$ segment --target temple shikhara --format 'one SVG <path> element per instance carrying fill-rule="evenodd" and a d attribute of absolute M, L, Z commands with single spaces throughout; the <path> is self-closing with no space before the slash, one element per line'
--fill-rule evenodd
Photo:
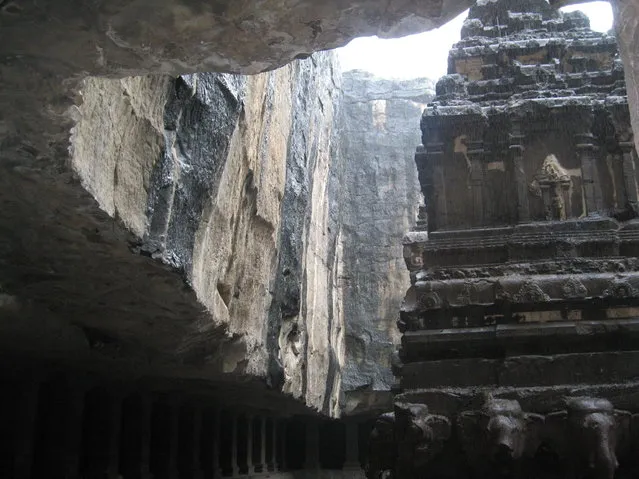
<path fill-rule="evenodd" d="M 379 418 L 372 436 L 369 478 L 389 470 L 397 477 L 538 477 L 611 478 L 634 477 L 639 432 L 636 365 L 639 358 L 639 273 L 638 166 L 633 140 L 622 67 L 614 35 L 592 31 L 583 13 L 562 13 L 543 0 L 480 0 L 471 10 L 462 30 L 462 38 L 449 53 L 449 73 L 437 83 L 437 95 L 420 120 L 423 142 L 415 157 L 424 201 L 416 228 L 405 237 L 404 254 L 412 278 L 398 322 L 403 334 L 399 370 L 401 394 L 396 397 L 395 411 Z"/>

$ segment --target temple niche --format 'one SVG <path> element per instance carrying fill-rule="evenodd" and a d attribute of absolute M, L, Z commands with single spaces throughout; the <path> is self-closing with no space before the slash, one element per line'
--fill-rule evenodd
<path fill-rule="evenodd" d="M 591 478 L 634 477 L 639 464 L 632 451 L 639 450 L 639 238 L 637 156 L 634 148 L 622 66 L 614 36 L 589 30 L 589 20 L 581 13 L 561 13 L 544 0 L 480 0 L 471 10 L 462 30 L 462 38 L 449 53 L 449 73 L 437 83 L 437 95 L 421 117 L 422 142 L 415 156 L 424 203 L 415 228 L 404 239 L 404 254 L 411 278 L 398 325 L 403 334 L 398 371 L 401 389 L 396 402 L 419 413 L 413 421 L 413 435 L 423 441 L 416 448 L 430 451 L 428 458 L 410 462 L 401 447 L 405 428 L 394 427 L 397 454 L 368 470 L 370 478 L 392 473 L 399 477 L 488 477 Z M 393 416 L 381 420 L 371 442 L 387 436 Z M 447 418 L 453 432 L 440 433 L 429 426 L 437 418 Z"/>

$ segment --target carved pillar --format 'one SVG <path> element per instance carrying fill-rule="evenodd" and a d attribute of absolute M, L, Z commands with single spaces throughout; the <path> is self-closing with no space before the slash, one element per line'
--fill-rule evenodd
<path fill-rule="evenodd" d="M 266 417 L 261 415 L 260 420 L 260 435 L 259 433 L 260 441 L 260 459 L 259 464 L 254 464 L 254 471 L 257 473 L 264 472 L 267 470 L 266 461 Z"/>
<path fill-rule="evenodd" d="M 346 448 L 345 461 L 343 469 L 350 470 L 357 470 L 361 469 L 359 457 L 359 423 L 353 420 L 347 420 L 345 423 L 346 431 L 345 444 Z"/>
<path fill-rule="evenodd" d="M 85 384 L 75 383 L 71 383 L 69 392 L 66 421 L 64 425 L 65 431 L 61 431 L 61 437 L 66 439 L 64 446 L 64 477 L 68 479 L 74 479 L 79 478 L 80 470 L 79 472 L 83 424 L 82 423 L 86 388 Z"/>
<path fill-rule="evenodd" d="M 254 471 L 253 468 L 253 415 L 252 414 L 245 414 L 246 422 L 246 458 L 247 474 L 250 474 Z"/>
<path fill-rule="evenodd" d="M 511 132 L 509 136 L 509 145 L 510 157 L 512 164 L 514 180 L 516 191 L 518 223 L 530 222 L 530 216 L 528 198 L 528 187 L 523 159 L 524 145 L 524 137 L 521 131 L 521 124 L 519 119 L 511 119 Z"/>
<path fill-rule="evenodd" d="M 179 415 L 180 417 L 179 403 L 176 397 L 170 397 L 168 404 L 168 426 L 168 455 L 166 467 L 167 467 L 167 477 L 170 479 L 176 479 L 179 477 L 178 466 L 178 449 L 179 427 Z"/>
<path fill-rule="evenodd" d="M 285 471 L 288 469 L 287 456 L 287 423 L 285 419 L 280 421 L 278 429 L 279 433 L 279 459 L 277 467 L 279 471 Z"/>
<path fill-rule="evenodd" d="M 304 468 L 307 470 L 316 470 L 320 468 L 319 457 L 319 426 L 317 421 L 311 418 L 306 423 L 305 432 L 306 430 L 306 451 Z"/>
<path fill-rule="evenodd" d="M 232 416 L 231 439 L 231 454 L 232 472 L 232 476 L 234 477 L 239 475 L 238 452 L 238 414 L 233 412 Z"/>
<path fill-rule="evenodd" d="M 37 416 L 39 385 L 39 381 L 34 379 L 24 383 L 20 392 L 19 409 L 15 412 L 18 415 L 17 428 L 15 432 L 14 449 L 14 473 L 16 479 L 29 479 L 31 476 L 31 470 L 33 461 L 34 435 L 34 430 Z"/>
<path fill-rule="evenodd" d="M 428 230 L 428 219 L 431 214 L 431 210 L 433 207 L 433 187 L 433 170 L 431 161 L 424 146 L 420 144 L 417 148 L 415 156 L 415 163 L 417 167 L 419 181 L 424 201 L 424 207 L 420 206 L 416 226 L 420 230 Z"/>
<path fill-rule="evenodd" d="M 151 478 L 150 463 L 151 428 L 153 400 L 149 395 L 142 394 L 140 400 L 141 413 L 140 424 L 140 448 L 140 462 L 139 466 L 140 470 L 140 477 L 143 479 L 147 479 Z"/>
<path fill-rule="evenodd" d="M 200 450 L 201 444 L 202 422 L 202 409 L 197 405 L 193 405 L 193 425 L 191 433 L 192 433 L 192 448 L 190 458 L 191 477 L 194 479 L 200 479 L 202 476 L 202 470 L 200 466 Z"/>
<path fill-rule="evenodd" d="M 470 182 L 472 193 L 473 204 L 472 205 L 474 226 L 481 226 L 484 222 L 484 206 L 483 199 L 484 177 L 484 167 L 483 162 L 485 153 L 483 140 L 467 142 L 467 155 L 470 162 Z"/>
<path fill-rule="evenodd" d="M 270 455 L 267 466 L 269 471 L 273 472 L 277 472 L 277 439 L 278 441 L 277 432 L 277 422 L 273 417 L 270 422 L 271 424 L 271 436 L 270 440 L 271 446 L 270 451 Z"/>
<path fill-rule="evenodd" d="M 122 396 L 118 394 L 112 394 L 111 397 L 108 437 L 107 447 L 108 461 L 106 475 L 107 479 L 119 479 L 119 454 L 120 450 L 119 445 L 120 432 L 121 426 Z"/>
<path fill-rule="evenodd" d="M 636 157 L 634 141 L 634 137 L 630 123 L 629 114 L 625 108 L 616 108 L 613 112 L 612 116 L 614 125 L 616 130 L 616 137 L 621 153 L 623 182 L 627 200 L 626 208 L 636 216 L 639 214 L 639 194 L 637 190 L 637 184 Z"/>
<path fill-rule="evenodd" d="M 625 207 L 635 216 L 639 215 L 639 195 L 637 183 L 637 176 L 636 153 L 634 142 L 634 135 L 632 129 L 630 118 L 630 114 L 626 104 L 618 104 L 610 107 L 609 111 L 615 130 L 615 138 L 621 152 L 621 170 L 626 201 Z"/>
<path fill-rule="evenodd" d="M 221 433 L 220 435 L 221 427 L 221 409 L 217 406 L 216 406 L 213 417 L 213 436 L 212 465 L 213 479 L 218 479 L 222 477 L 222 471 L 220 465 L 220 455 Z"/>
<path fill-rule="evenodd" d="M 587 215 L 592 215 L 601 209 L 601 193 L 597 180 L 596 163 L 597 159 L 596 154 L 598 148 L 595 144 L 595 138 L 590 132 L 575 134 L 575 147 L 581 163 L 582 179 L 586 209 Z"/>
<path fill-rule="evenodd" d="M 425 162 L 425 166 L 430 172 L 430 178 L 425 179 L 425 181 L 430 181 L 430 186 L 426 190 L 429 195 L 428 203 L 426 203 L 428 215 L 428 230 L 429 232 L 444 228 L 446 224 L 447 211 L 445 185 L 446 185 L 443 165 L 444 147 L 443 143 L 439 141 L 433 141 L 426 144 Z M 424 184 L 421 189 L 424 190 Z"/>
<path fill-rule="evenodd" d="M 619 144 L 622 154 L 622 172 L 627 201 L 627 206 L 629 210 L 635 213 L 635 215 L 639 214 L 639 197 L 637 187 L 635 165 L 635 152 L 633 139 L 631 137 L 630 141 L 620 142 Z"/>

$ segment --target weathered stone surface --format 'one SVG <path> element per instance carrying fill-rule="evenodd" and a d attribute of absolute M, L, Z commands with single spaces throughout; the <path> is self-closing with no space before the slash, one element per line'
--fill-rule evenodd
<path fill-rule="evenodd" d="M 418 120 L 426 104 L 434 95 L 434 84 L 428 79 L 397 81 L 378 78 L 361 71 L 351 71 L 344 74 L 342 84 L 344 96 L 338 131 L 341 137 L 339 155 L 344 163 L 343 194 L 341 205 L 342 236 L 344 245 L 341 283 L 343 288 L 343 313 L 346 324 L 346 357 L 341 384 L 345 393 L 345 410 L 350 411 L 365 405 L 383 407 L 389 399 L 388 392 L 395 381 L 391 369 L 391 359 L 398 343 L 398 332 L 395 325 L 402 295 L 409 283 L 402 257 L 401 238 L 414 222 L 420 197 L 412 153 L 419 142 Z"/>
<path fill-rule="evenodd" d="M 409 2 L 405 0 L 348 2 L 343 0 L 332 0 L 325 2 L 269 0 L 260 2 L 217 0 L 210 2 L 200 2 L 189 0 L 123 0 L 105 3 L 62 1 L 47 5 L 32 0 L 24 2 L 10 1 L 2 4 L 0 23 L 3 38 L 1 50 L 3 59 L 18 54 L 49 65 L 57 63 L 78 72 L 97 74 L 139 75 L 150 72 L 179 73 L 194 71 L 229 71 L 239 73 L 256 73 L 281 66 L 299 56 L 344 45 L 352 38 L 369 35 L 392 37 L 426 30 L 441 25 L 468 6 L 469 2 L 460 0 Z"/>
<path fill-rule="evenodd" d="M 636 409 L 637 384 L 636 359 L 639 352 L 637 306 L 639 298 L 635 284 L 637 209 L 636 152 L 633 143 L 622 72 L 612 37 L 590 31 L 584 14 L 564 15 L 542 0 L 487 0 L 472 6 L 462 31 L 462 40 L 450 50 L 448 75 L 437 83 L 437 95 L 425 110 L 421 121 L 423 146 L 417 149 L 416 163 L 427 212 L 404 240 L 406 263 L 411 273 L 411 286 L 402 305 L 400 325 L 402 332 L 399 403 L 417 403 L 457 421 L 457 435 L 448 444 L 449 455 L 439 462 L 445 474 L 434 473 L 434 477 L 590 477 L 600 479 L 633 476 L 634 460 L 630 454 L 630 421 Z"/>
<path fill-rule="evenodd" d="M 20 178 L 32 172 L 5 164 L 4 182 L 21 187 L 4 210 L 3 225 L 13 224 L 17 230 L 5 235 L 4 258 L 13 260 L 3 270 L 3 285 L 19 304 L 40 303 L 46 322 L 55 306 L 59 331 L 76 331 L 87 358 L 102 358 L 112 350 L 123 363 L 138 358 L 147 363 L 142 372 L 214 380 L 226 377 L 261 380 L 327 414 L 337 415 L 341 365 L 343 361 L 343 317 L 336 306 L 341 302 L 336 285 L 340 251 L 333 127 L 339 100 L 339 78 L 333 54 L 323 53 L 272 72 L 249 77 L 223 74 L 198 74 L 178 77 L 152 76 L 112 80 L 91 78 L 84 83 L 71 140 L 70 168 L 107 214 L 119 220 L 120 227 L 101 213 L 103 225 L 86 225 L 74 217 L 73 201 L 52 202 L 52 195 L 35 192 L 36 183 Z M 25 306 L 16 313 L 25 317 L 22 328 L 38 328 Z M 35 346 L 26 332 L 24 340 L 5 351 Z M 30 276 L 25 274 L 23 261 L 31 261 Z M 50 348 L 65 348 L 52 338 Z M 92 342 L 108 344 L 96 349 Z"/>

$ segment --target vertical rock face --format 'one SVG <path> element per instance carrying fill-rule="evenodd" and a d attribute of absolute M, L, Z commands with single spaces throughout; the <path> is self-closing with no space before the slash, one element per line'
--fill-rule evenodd
<path fill-rule="evenodd" d="M 210 325 L 204 320 L 179 340 L 181 352 L 189 361 L 206 364 L 214 373 L 255 376 L 328 414 L 337 414 L 340 371 L 343 360 L 343 318 L 339 311 L 339 292 L 336 286 L 336 266 L 340 261 L 334 162 L 334 111 L 338 105 L 339 88 L 333 54 L 319 54 L 270 73 L 247 77 L 222 74 L 199 74 L 176 77 L 140 77 L 121 80 L 91 79 L 86 82 L 72 141 L 72 164 L 87 189 L 107 213 L 120 219 L 138 238 L 137 251 L 182 271 L 202 307 L 210 313 Z M 168 339 L 174 332 L 170 324 L 164 324 L 162 336 Z M 226 332 L 223 340 L 206 333 L 222 328 Z M 116 319 L 104 328 L 119 330 Z"/>
<path fill-rule="evenodd" d="M 412 152 L 420 142 L 418 121 L 426 104 L 434 95 L 434 84 L 426 79 L 395 81 L 378 78 L 361 71 L 351 71 L 344 74 L 342 82 L 344 95 L 340 123 L 340 154 L 344 163 L 342 214 L 342 232 L 344 244 L 343 286 L 344 315 L 346 319 L 346 361 L 342 376 L 345 395 L 344 410 L 349 412 L 386 405 L 394 379 L 391 368 L 391 359 L 400 340 L 396 325 L 403 289 L 409 285 L 409 278 L 402 257 L 401 239 L 414 223 L 421 197 Z"/>
<path fill-rule="evenodd" d="M 419 142 L 418 119 L 434 88 L 429 81 L 392 82 L 353 72 L 341 76 L 333 53 L 322 53 L 271 72 L 252 76 L 203 73 L 178 77 L 158 76 L 134 77 L 121 80 L 90 79 L 85 82 L 72 136 L 71 164 L 85 187 L 110 216 L 118 219 L 134 236 L 133 255 L 180 272 L 188 286 L 187 303 L 203 312 L 196 319 L 184 314 L 180 320 L 154 317 L 146 302 L 157 301 L 164 310 L 175 311 L 174 296 L 165 292 L 161 298 L 128 298 L 135 285 L 124 271 L 111 280 L 120 284 L 122 302 L 128 304 L 129 316 L 108 314 L 92 318 L 91 327 L 113 338 L 131 337 L 183 368 L 173 374 L 205 379 L 234 377 L 258 379 L 326 414 L 356 413 L 388 405 L 392 383 L 391 358 L 397 344 L 396 315 L 409 279 L 402 260 L 401 239 L 414 220 L 420 196 L 412 153 Z M 137 319 L 144 311 L 147 318 L 142 327 Z"/>

